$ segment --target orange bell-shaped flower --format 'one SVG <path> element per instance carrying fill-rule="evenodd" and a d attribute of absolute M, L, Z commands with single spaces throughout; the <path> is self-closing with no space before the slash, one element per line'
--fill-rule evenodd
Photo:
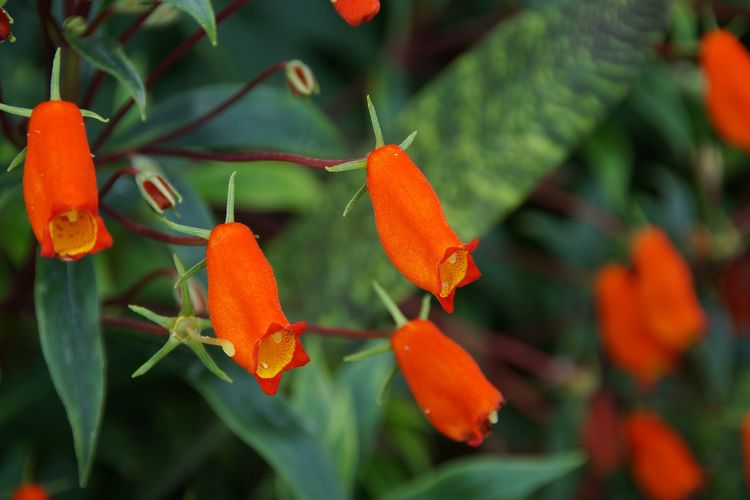
<path fill-rule="evenodd" d="M 478 242 L 462 243 L 447 222 L 437 195 L 427 179 L 402 148 L 395 145 L 386 145 L 371 152 L 367 159 L 367 186 L 372 202 L 378 234 L 386 254 L 397 269 L 410 281 L 417 286 L 434 294 L 444 309 L 450 313 L 454 308 L 453 303 L 456 288 L 464 286 L 478 279 L 481 275 L 471 254 Z"/>
<path fill-rule="evenodd" d="M 632 273 L 622 265 L 610 264 L 601 269 L 596 276 L 595 289 L 596 301 L 599 319 L 599 328 L 603 346 L 608 357 L 616 364 L 642 382 L 649 384 L 659 379 L 674 366 L 677 352 L 664 344 L 652 335 L 645 320 L 638 298 L 636 280 Z"/>
<path fill-rule="evenodd" d="M 624 427 L 626 440 L 629 446 L 632 473 L 640 489 L 650 498 L 657 500 L 686 500 L 704 484 L 704 474 L 681 437 L 657 416 L 645 411 L 639 411 L 627 418 Z"/>
<path fill-rule="evenodd" d="M 725 140 L 750 153 L 750 123 L 747 118 L 750 114 L 750 90 L 746 84 L 750 79 L 750 54 L 733 34 L 728 31 L 717 29 L 704 35 L 700 47 L 700 62 L 705 76 L 707 87 L 705 98 L 706 106 L 713 125 Z"/>
<path fill-rule="evenodd" d="M 41 255 L 45 257 L 57 257 L 67 260 L 75 260 L 111 246 L 112 239 L 98 213 L 98 191 L 93 161 L 91 156 L 82 115 L 78 107 L 73 103 L 57 100 L 43 102 L 33 109 L 29 122 L 27 152 L 23 176 L 23 186 L 26 209 L 33 232 L 41 246 Z"/>
<path fill-rule="evenodd" d="M 365 22 L 372 20 L 380 10 L 380 0 L 330 0 L 336 10 L 345 21 L 352 26 L 357 26 Z"/>
<path fill-rule="evenodd" d="M 16 489 L 11 496 L 11 500 L 47 500 L 50 498 L 45 489 L 41 485 L 34 483 L 27 483 Z"/>
<path fill-rule="evenodd" d="M 742 425 L 742 438 L 744 459 L 745 471 L 746 479 L 748 488 L 750 491 L 750 411 L 748 411 L 745 416 Z"/>
<path fill-rule="evenodd" d="M 216 336 L 231 341 L 235 348 L 234 360 L 254 375 L 264 392 L 270 395 L 276 394 L 283 372 L 306 364 L 309 359 L 298 337 L 307 329 L 305 322 L 289 323 L 281 308 L 276 281 L 272 268 L 261 251 L 251 230 L 243 224 L 233 222 L 218 225 L 211 231 L 206 252 L 206 263 L 208 275 L 208 297 L 210 318 Z"/>
<path fill-rule="evenodd" d="M 397 362 L 418 404 L 430 422 L 439 432 L 456 441 L 465 442 L 472 446 L 478 446 L 491 429 L 491 425 L 497 421 L 497 413 L 505 398 L 484 376 L 474 359 L 456 343 L 447 337 L 431 321 L 419 319 L 407 322 L 396 331 L 390 341 Z"/>
<path fill-rule="evenodd" d="M 636 274 L 637 291 L 644 317 L 651 332 L 663 344 L 680 351 L 688 347 L 702 335 L 706 328 L 706 318 L 695 292 L 691 272 L 687 264 L 662 230 L 654 227 L 650 227 L 640 231 L 633 240 L 631 251 Z"/>

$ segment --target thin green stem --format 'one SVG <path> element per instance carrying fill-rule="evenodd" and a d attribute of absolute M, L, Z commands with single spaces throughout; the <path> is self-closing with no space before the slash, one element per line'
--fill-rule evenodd
<path fill-rule="evenodd" d="M 431 295 L 426 293 L 422 300 L 419 314 L 419 318 L 424 320 L 428 319 L 430 311 L 431 303 Z"/>
<path fill-rule="evenodd" d="M 344 362 L 351 362 L 366 359 L 373 356 L 391 351 L 391 346 L 389 341 L 385 343 L 353 354 L 343 357 Z"/>
<path fill-rule="evenodd" d="M 391 315 L 394 321 L 399 328 L 407 323 L 407 319 L 406 318 L 393 300 L 381 286 L 375 281 L 373 281 L 373 287 L 385 307 Z"/>

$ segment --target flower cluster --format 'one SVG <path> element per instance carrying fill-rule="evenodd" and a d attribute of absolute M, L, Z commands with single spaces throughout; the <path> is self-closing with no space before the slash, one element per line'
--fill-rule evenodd
<path fill-rule="evenodd" d="M 597 305 L 600 322 L 600 332 L 604 349 L 612 361 L 643 383 L 653 383 L 675 367 L 681 353 L 696 341 L 706 329 L 706 318 L 696 296 L 689 267 L 663 231 L 654 227 L 649 227 L 638 232 L 632 240 L 631 255 L 635 267 L 632 271 L 620 264 L 609 264 L 597 273 L 595 287 Z"/>

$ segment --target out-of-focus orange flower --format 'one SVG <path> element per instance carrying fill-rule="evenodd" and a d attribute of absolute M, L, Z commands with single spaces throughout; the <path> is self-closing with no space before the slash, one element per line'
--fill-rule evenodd
<path fill-rule="evenodd" d="M 750 124 L 747 119 L 750 114 L 750 91 L 747 86 L 750 76 L 750 55 L 737 38 L 728 31 L 719 29 L 710 32 L 703 36 L 700 47 L 700 62 L 707 82 L 706 105 L 713 125 L 724 139 L 750 153 Z"/>
<path fill-rule="evenodd" d="M 367 159 L 367 186 L 373 205 L 377 230 L 384 250 L 396 268 L 410 281 L 417 286 L 434 294 L 446 312 L 452 313 L 455 290 L 478 279 L 481 275 L 471 254 L 477 245 L 477 239 L 469 243 L 462 243 L 448 224 L 436 193 L 426 178 L 401 147 L 394 145 L 386 145 L 371 152 Z"/>
<path fill-rule="evenodd" d="M 23 186 L 26 209 L 32 229 L 41 246 L 41 255 L 45 257 L 57 257 L 67 260 L 75 260 L 111 246 L 112 239 L 98 213 L 98 191 L 93 161 L 91 156 L 82 115 L 75 104 L 64 101 L 45 101 L 33 109 L 29 122 L 27 152 L 23 176 Z"/>
<path fill-rule="evenodd" d="M 305 322 L 289 323 L 280 306 L 276 280 L 271 267 L 260 249 L 252 232 L 247 226 L 239 223 L 218 224 L 211 232 L 207 247 L 206 258 L 208 277 L 208 297 L 210 318 L 216 336 L 231 341 L 235 348 L 234 360 L 254 375 L 264 392 L 270 395 L 276 394 L 283 372 L 306 364 L 309 359 L 299 339 L 306 327 Z"/>
<path fill-rule="evenodd" d="M 706 327 L 706 317 L 696 296 L 690 268 L 662 230 L 654 227 L 649 227 L 640 231 L 633 240 L 631 251 L 637 277 L 636 281 L 641 310 L 652 334 L 664 344 L 681 351 L 687 348 L 702 335 Z"/>
<path fill-rule="evenodd" d="M 745 416 L 742 425 L 742 438 L 744 457 L 745 472 L 748 489 L 750 489 L 750 411 L 748 411 Z"/>
<path fill-rule="evenodd" d="M 504 399 L 501 393 L 484 376 L 473 358 L 456 343 L 443 334 L 431 321 L 418 319 L 410 321 L 397 330 L 391 338 L 391 344 L 398 364 L 418 404 L 430 422 L 439 432 L 456 441 L 465 442 L 472 446 L 478 446 L 489 433 L 492 425 L 497 421 L 497 414 Z"/>
<path fill-rule="evenodd" d="M 683 439 L 657 416 L 647 411 L 639 411 L 629 416 L 624 423 L 624 433 L 629 447 L 632 473 L 640 489 L 650 498 L 657 500 L 681 500 L 686 499 L 704 485 L 704 475 Z"/>
<path fill-rule="evenodd" d="M 12 495 L 12 500 L 48 500 L 50 497 L 41 485 L 34 483 L 29 483 L 24 485 L 23 485 L 15 490 Z"/>
<path fill-rule="evenodd" d="M 616 364 L 644 383 L 653 383 L 670 370 L 675 364 L 676 352 L 653 337 L 645 321 L 638 298 L 636 280 L 632 273 L 622 265 L 612 264 L 604 267 L 597 274 L 595 284 L 595 292 L 599 318 L 601 335 L 604 349 L 610 359 Z"/>
<path fill-rule="evenodd" d="M 331 0 L 334 7 L 345 21 L 352 26 L 357 26 L 365 22 L 372 20 L 380 10 L 380 0 Z"/>
<path fill-rule="evenodd" d="M 620 420 L 619 414 L 613 397 L 610 393 L 602 391 L 598 393 L 590 400 L 587 414 L 582 427 L 582 444 L 587 453 L 591 467 L 598 477 L 604 477 L 609 475 L 619 468 L 623 458 L 623 447 L 619 430 Z"/>

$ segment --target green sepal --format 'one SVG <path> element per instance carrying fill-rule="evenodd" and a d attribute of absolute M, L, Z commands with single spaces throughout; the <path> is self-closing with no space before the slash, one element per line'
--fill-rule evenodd
<path fill-rule="evenodd" d="M 373 356 L 391 351 L 391 347 L 390 342 L 386 342 L 386 343 L 346 356 L 342 359 L 346 362 L 350 362 L 363 360 Z"/>
<path fill-rule="evenodd" d="M 27 108 L 23 108 L 0 103 L 0 111 L 1 111 L 18 116 L 29 118 L 32 113 L 32 109 Z"/>
<path fill-rule="evenodd" d="M 192 339 L 185 341 L 185 344 L 192 349 L 207 369 L 217 377 L 229 383 L 233 383 L 233 381 L 224 371 L 219 368 L 207 352 L 201 342 Z"/>
<path fill-rule="evenodd" d="M 406 318 L 393 300 L 381 286 L 374 280 L 372 284 L 381 301 L 392 317 L 394 321 L 399 328 L 407 323 L 407 319 Z"/>
<path fill-rule="evenodd" d="M 127 305 L 129 309 L 134 312 L 162 327 L 168 330 L 172 330 L 176 322 L 176 318 L 170 317 L 162 316 L 150 310 L 140 306 L 131 304 L 132 305 Z"/>
<path fill-rule="evenodd" d="M 91 118 L 99 121 L 103 123 L 107 123 L 110 121 L 109 118 L 102 117 L 102 116 L 98 114 L 93 111 L 85 109 L 80 109 L 81 115 L 85 118 Z"/>
<path fill-rule="evenodd" d="M 175 288 L 181 287 L 183 284 L 187 285 L 187 281 L 196 274 L 202 270 L 206 267 L 206 261 L 207 260 L 203 259 L 197 263 L 186 271 L 180 274 L 179 278 L 175 283 Z"/>
<path fill-rule="evenodd" d="M 61 100 L 60 87 L 60 69 L 61 49 L 58 47 L 54 54 L 52 68 L 51 72 L 50 91 L 50 100 Z"/>
<path fill-rule="evenodd" d="M 413 131 L 409 136 L 404 139 L 400 145 L 400 149 L 406 150 L 412 145 L 418 133 L 418 131 Z"/>
<path fill-rule="evenodd" d="M 366 169 L 367 163 L 366 159 L 359 159 L 326 167 L 325 166 L 325 170 L 332 173 L 344 172 L 346 171 Z"/>
<path fill-rule="evenodd" d="M 384 381 L 378 392 L 377 399 L 377 404 L 382 405 L 385 399 L 386 394 L 395 376 L 398 372 L 398 366 L 394 365 L 391 369 L 388 375 Z"/>
<path fill-rule="evenodd" d="M 189 286 L 187 281 L 184 277 L 186 273 L 185 268 L 183 264 L 175 252 L 173 256 L 174 265 L 178 273 L 178 280 L 174 287 L 178 287 L 179 285 L 182 303 L 181 309 L 178 316 L 183 317 L 194 316 L 194 310 L 191 298 L 190 297 Z"/>
<path fill-rule="evenodd" d="M 346 217 L 353 207 L 355 203 L 361 199 L 367 192 L 367 183 L 364 183 L 362 187 L 357 191 L 347 204 L 343 212 L 343 217 Z"/>
<path fill-rule="evenodd" d="M 160 220 L 171 229 L 175 231 L 186 235 L 198 237 L 208 240 L 211 232 L 210 230 L 195 228 L 179 224 L 162 217 Z"/>
<path fill-rule="evenodd" d="M 375 138 L 375 149 L 378 149 L 384 146 L 384 140 L 379 120 L 372 101 L 369 95 L 366 96 L 368 110 L 372 125 Z"/>
<path fill-rule="evenodd" d="M 169 338 L 161 348 L 150 358 L 135 371 L 131 376 L 131 378 L 135 378 L 144 375 L 160 361 L 182 343 L 174 336 L 170 334 Z"/>
<path fill-rule="evenodd" d="M 423 298 L 421 304 L 420 310 L 418 315 L 419 319 L 426 320 L 429 316 L 431 304 L 431 294 L 426 294 Z"/>
<path fill-rule="evenodd" d="M 233 171 L 230 177 L 228 184 L 227 199 L 226 208 L 225 223 L 234 223 L 235 195 L 235 178 L 238 171 Z"/>
<path fill-rule="evenodd" d="M 14 158 L 11 162 L 6 171 L 11 172 L 12 171 L 23 162 L 26 156 L 27 152 L 27 148 L 25 146 Z"/>

